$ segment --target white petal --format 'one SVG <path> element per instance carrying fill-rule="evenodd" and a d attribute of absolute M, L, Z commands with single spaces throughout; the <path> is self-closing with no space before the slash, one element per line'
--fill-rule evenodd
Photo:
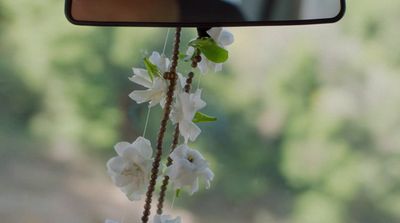
<path fill-rule="evenodd" d="M 214 173 L 210 170 L 212 169 L 207 168 L 204 173 L 205 180 L 206 179 L 211 181 L 212 180 L 213 180 L 214 177 Z"/>
<path fill-rule="evenodd" d="M 157 52 L 155 50 L 149 58 L 150 62 L 156 65 L 161 72 L 163 73 L 169 70 L 170 60 L 164 55 L 165 54 L 161 55 Z"/>
<path fill-rule="evenodd" d="M 187 154 L 186 156 L 191 156 L 193 160 L 192 162 L 194 165 L 196 170 L 198 171 L 202 171 L 206 168 L 208 168 L 208 166 L 207 162 L 201 154 L 201 153 L 196 150 L 190 149 Z"/>
<path fill-rule="evenodd" d="M 184 186 L 190 186 L 194 183 L 193 182 L 197 177 L 190 164 L 188 160 L 184 160 L 180 159 L 182 160 L 174 160 L 173 165 L 169 166 L 167 170 L 167 174 L 170 178 L 171 182 L 173 182 L 175 188 L 178 189 Z"/>
<path fill-rule="evenodd" d="M 133 184 L 130 184 L 126 186 L 122 188 L 121 187 L 121 191 L 127 196 L 130 201 L 137 201 L 141 200 L 142 195 L 146 194 L 145 193 L 144 191 L 134 187 Z"/>
<path fill-rule="evenodd" d="M 206 59 L 206 57 L 202 55 L 202 60 L 198 63 L 198 67 L 201 73 L 204 74 L 208 73 L 209 70 L 208 65 L 208 59 Z"/>
<path fill-rule="evenodd" d="M 223 29 L 221 28 L 223 27 L 215 27 L 213 28 L 212 28 L 206 32 L 210 35 L 211 39 L 212 38 L 218 43 L 220 35 Z"/>
<path fill-rule="evenodd" d="M 150 141 L 146 139 L 143 137 L 138 137 L 132 145 L 140 152 L 143 157 L 150 159 L 152 155 L 152 149 Z"/>
<path fill-rule="evenodd" d="M 187 92 L 183 92 L 179 94 L 177 100 L 179 101 L 178 105 L 180 106 L 180 110 L 182 111 L 182 117 L 178 120 L 180 121 L 185 118 L 190 120 L 192 119 L 191 114 L 194 112 L 191 105 L 192 104 L 190 99 L 190 94 L 186 93 Z"/>
<path fill-rule="evenodd" d="M 128 79 L 131 80 L 133 82 L 143 86 L 147 88 L 149 88 L 152 86 L 152 82 L 147 71 L 148 70 L 136 68 L 133 68 L 134 75 Z"/>
<path fill-rule="evenodd" d="M 186 56 L 187 55 L 191 57 L 195 52 L 195 48 L 191 47 L 189 47 L 186 52 Z"/>
<path fill-rule="evenodd" d="M 170 114 L 170 118 L 173 124 L 175 124 L 179 122 L 179 121 L 183 119 L 183 113 L 182 108 L 180 104 L 180 100 L 179 102 L 178 98 L 173 106 L 172 110 Z"/>
<path fill-rule="evenodd" d="M 151 100 L 153 95 L 153 91 L 149 90 L 136 90 L 129 94 L 129 96 L 130 98 L 135 101 L 139 104 L 150 101 Z M 156 105 L 158 103 L 157 101 Z"/>
<path fill-rule="evenodd" d="M 143 194 L 139 195 L 141 194 L 134 193 L 132 193 L 128 195 L 127 193 L 128 200 L 129 199 L 131 201 L 140 201 L 142 197 Z"/>
<path fill-rule="evenodd" d="M 177 177 L 179 173 L 176 165 L 172 165 L 168 167 L 167 167 L 165 171 L 165 175 L 171 178 L 172 180 L 177 178 Z"/>
<path fill-rule="evenodd" d="M 178 73 L 178 78 L 180 83 L 180 87 L 183 89 L 184 88 L 186 84 L 187 78 L 185 77 L 180 73 Z"/>
<path fill-rule="evenodd" d="M 192 185 L 190 193 L 192 195 L 199 190 L 199 185 L 198 178 L 196 178 Z"/>
<path fill-rule="evenodd" d="M 119 156 L 123 156 L 122 155 L 125 149 L 131 145 L 130 143 L 126 142 L 120 142 L 118 143 L 114 146 L 114 148 L 115 150 Z"/>
<path fill-rule="evenodd" d="M 151 95 L 151 101 L 149 107 L 152 107 L 158 104 L 160 104 L 162 108 L 163 107 L 165 103 L 166 99 L 166 94 L 168 89 L 167 84 L 165 80 L 161 78 L 156 78 L 151 89 L 152 94 Z"/>
<path fill-rule="evenodd" d="M 179 127 L 181 134 L 185 139 L 185 143 L 187 143 L 189 139 L 194 142 L 201 132 L 201 129 L 195 124 L 193 122 L 184 120 L 185 121 L 183 121 L 179 123 Z"/>
<path fill-rule="evenodd" d="M 165 220 L 166 221 L 162 223 L 181 223 L 181 217 L 178 217 L 174 219 L 170 218 Z"/>
<path fill-rule="evenodd" d="M 155 215 L 153 221 L 153 223 L 181 223 L 181 219 L 182 218 L 178 217 L 174 219 L 170 216 L 169 215 L 165 215 L 159 216 L 161 215 Z"/>
<path fill-rule="evenodd" d="M 216 73 L 222 71 L 223 65 L 222 63 L 214 63 L 214 66 L 213 71 Z"/>
<path fill-rule="evenodd" d="M 138 151 L 136 146 L 132 145 L 132 146 L 127 148 L 124 152 L 122 156 L 123 159 L 127 162 L 132 162 L 138 165 L 140 164 L 144 164 L 147 159 L 146 157 L 142 156 L 142 154 Z"/>
<path fill-rule="evenodd" d="M 218 42 L 224 47 L 225 46 L 231 45 L 234 41 L 234 37 L 233 34 L 224 28 L 220 34 Z"/>
<path fill-rule="evenodd" d="M 182 166 L 181 167 L 178 172 L 180 176 L 174 179 L 171 178 L 171 180 L 176 186 L 183 187 L 187 186 L 191 188 L 198 177 L 197 176 L 191 169 L 192 168 L 186 168 Z M 189 190 L 190 194 L 192 190 Z"/>
<path fill-rule="evenodd" d="M 211 170 L 211 169 L 208 168 L 206 169 L 202 172 L 202 177 L 203 175 L 206 185 L 206 189 L 209 189 L 211 185 L 211 183 L 210 183 L 213 179 L 214 178 L 214 174 Z"/>
<path fill-rule="evenodd" d="M 194 109 L 197 113 L 197 110 L 199 110 L 205 107 L 206 106 L 206 102 L 204 102 L 201 98 L 202 91 L 201 89 L 197 89 L 195 93 L 191 95 L 191 99 L 193 102 Z"/>
<path fill-rule="evenodd" d="M 188 121 L 191 121 L 194 117 L 195 113 L 202 108 L 206 106 L 206 104 L 201 98 L 201 90 L 197 90 L 194 94 L 189 94 L 185 92 L 179 94 L 178 97 L 179 104 L 181 107 L 183 117 L 180 117 Z"/>
<path fill-rule="evenodd" d="M 121 174 L 125 167 L 124 159 L 122 157 L 118 156 L 111 158 L 107 163 L 107 169 L 113 173 Z"/>
<path fill-rule="evenodd" d="M 162 73 L 164 73 L 168 71 L 169 71 L 170 65 L 170 61 L 164 54 L 162 55 L 161 56 L 161 63 L 159 64 L 159 68 Z"/>
<path fill-rule="evenodd" d="M 153 51 L 151 56 L 149 58 L 150 62 L 156 65 L 159 65 L 161 61 L 161 56 L 158 52 L 154 51 Z"/>
<path fill-rule="evenodd" d="M 187 144 L 182 144 L 175 148 L 175 149 L 170 155 L 171 159 L 176 160 L 181 159 L 185 157 L 186 157 L 188 150 L 189 146 L 188 148 Z"/>
<path fill-rule="evenodd" d="M 207 180 L 205 181 L 206 185 L 206 189 L 210 189 L 211 187 L 211 181 Z"/>
<path fill-rule="evenodd" d="M 209 72 L 220 72 L 222 69 L 222 63 L 216 63 L 209 61 L 203 54 L 202 56 L 202 60 L 198 63 L 198 67 L 201 73 L 204 74 L 208 73 Z"/>
<path fill-rule="evenodd" d="M 168 89 L 167 83 L 164 79 L 160 78 L 156 78 L 154 81 L 152 88 L 153 90 L 157 92 L 161 92 L 166 93 Z"/>
<path fill-rule="evenodd" d="M 164 109 L 166 102 L 166 97 L 162 97 L 159 103 L 162 109 L 163 107 Z"/>
<path fill-rule="evenodd" d="M 111 175 L 111 177 L 114 183 L 117 187 L 123 187 L 131 183 L 132 183 L 132 177 L 128 177 L 123 175 L 116 174 L 118 175 Z"/>

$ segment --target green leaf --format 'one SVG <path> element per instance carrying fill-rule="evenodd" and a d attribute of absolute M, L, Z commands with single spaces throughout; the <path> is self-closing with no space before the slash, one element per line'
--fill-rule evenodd
<path fill-rule="evenodd" d="M 150 61 L 149 58 L 144 58 L 144 63 L 149 75 L 151 80 L 153 81 L 153 80 L 156 75 L 161 77 L 161 73 L 157 66 Z"/>
<path fill-rule="evenodd" d="M 183 53 L 180 52 L 178 58 L 181 60 L 185 60 L 187 57 L 187 55 Z"/>
<path fill-rule="evenodd" d="M 207 37 L 205 38 L 197 39 L 190 42 L 189 45 L 198 49 L 204 54 L 207 59 L 213 62 L 218 63 L 222 63 L 226 61 L 229 57 L 229 55 L 228 51 L 221 47 L 217 45 L 217 43 L 211 38 Z"/>
<path fill-rule="evenodd" d="M 176 198 L 179 198 L 180 196 L 181 190 L 179 189 L 177 189 L 175 194 Z"/>
<path fill-rule="evenodd" d="M 200 112 L 197 112 L 195 115 L 195 116 L 192 121 L 195 123 L 209 122 L 213 122 L 218 120 L 216 119 L 218 118 L 210 116 Z"/>

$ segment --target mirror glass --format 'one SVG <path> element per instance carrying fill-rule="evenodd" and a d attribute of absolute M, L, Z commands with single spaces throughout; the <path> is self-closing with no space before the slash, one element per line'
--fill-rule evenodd
<path fill-rule="evenodd" d="M 316 20 L 331 20 L 340 17 L 344 8 L 344 0 L 67 0 L 67 15 L 69 19 L 76 23 L 82 22 L 115 23 L 142 23 L 142 25 L 146 25 L 159 23 L 190 24 L 194 25 L 199 24 L 215 23 L 235 25 L 261 25 L 263 24 L 284 22 L 296 24 L 299 21 L 314 21 L 314 23 L 325 22 Z"/>

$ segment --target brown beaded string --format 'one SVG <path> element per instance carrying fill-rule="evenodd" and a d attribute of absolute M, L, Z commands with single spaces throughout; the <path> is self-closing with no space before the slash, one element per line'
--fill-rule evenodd
<path fill-rule="evenodd" d="M 163 211 L 163 205 L 165 198 L 166 192 L 169 182 L 169 176 L 164 176 L 164 178 L 162 184 L 159 198 L 157 208 L 157 214 L 162 215 Z M 176 124 L 174 133 L 173 137 L 173 141 L 171 147 L 171 153 L 174 151 L 177 146 L 179 142 L 179 137 L 180 133 L 179 128 L 179 124 Z M 186 86 L 185 84 L 184 90 L 186 93 L 190 93 L 191 85 L 193 80 L 194 74 L 193 72 L 190 72 L 186 81 Z M 197 49 L 195 57 L 193 57 L 192 62 L 192 67 L 196 69 L 197 65 L 201 60 L 200 52 Z M 171 165 L 173 161 L 169 156 L 166 165 L 167 167 Z"/>
<path fill-rule="evenodd" d="M 172 64 L 169 72 L 164 74 L 164 78 L 170 81 L 167 93 L 165 107 L 164 106 L 163 118 L 161 122 L 157 140 L 157 149 L 151 172 L 151 176 L 146 196 L 143 215 L 141 219 L 142 223 L 146 223 L 148 222 L 151 210 L 152 196 L 155 189 L 156 182 L 159 170 L 160 163 L 162 154 L 162 146 L 167 124 L 169 117 L 173 100 L 174 91 L 176 86 L 177 78 L 176 68 L 178 64 L 179 54 L 179 50 L 181 31 L 181 27 L 176 27 L 175 41 L 173 51 Z"/>

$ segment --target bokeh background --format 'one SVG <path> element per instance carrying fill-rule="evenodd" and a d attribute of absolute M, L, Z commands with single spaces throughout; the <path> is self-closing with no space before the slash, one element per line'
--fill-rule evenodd
<path fill-rule="evenodd" d="M 231 57 L 223 72 L 203 77 L 201 84 L 208 105 L 204 112 L 218 117 L 218 122 L 200 125 L 204 132 L 193 146 L 206 155 L 216 175 L 212 188 L 191 197 L 185 194 L 175 201 L 175 207 L 169 213 L 182 215 L 185 223 L 217 222 L 222 223 L 400 223 L 400 1 L 390 0 L 372 1 L 348 0 L 347 16 L 338 24 L 288 27 L 231 28 L 237 40 L 230 48 Z M 128 80 L 132 66 L 142 66 L 141 57 L 155 49 L 162 50 L 166 29 L 156 28 L 112 28 L 78 27 L 68 23 L 63 14 L 63 0 L 1 0 L 0 5 L 0 220 L 5 223 L 101 223 L 106 218 L 136 223 L 142 210 L 141 203 L 130 203 L 118 189 L 114 187 L 106 173 L 105 162 L 114 155 L 113 146 L 117 141 L 131 141 L 142 134 L 147 108 L 134 103 L 127 96 L 136 86 Z M 154 144 L 159 121 L 159 110 L 155 109 L 151 113 L 148 136 Z M 187 28 L 184 32 L 184 42 L 196 37 L 194 31 Z M 167 196 L 171 202 L 173 192 Z"/>

